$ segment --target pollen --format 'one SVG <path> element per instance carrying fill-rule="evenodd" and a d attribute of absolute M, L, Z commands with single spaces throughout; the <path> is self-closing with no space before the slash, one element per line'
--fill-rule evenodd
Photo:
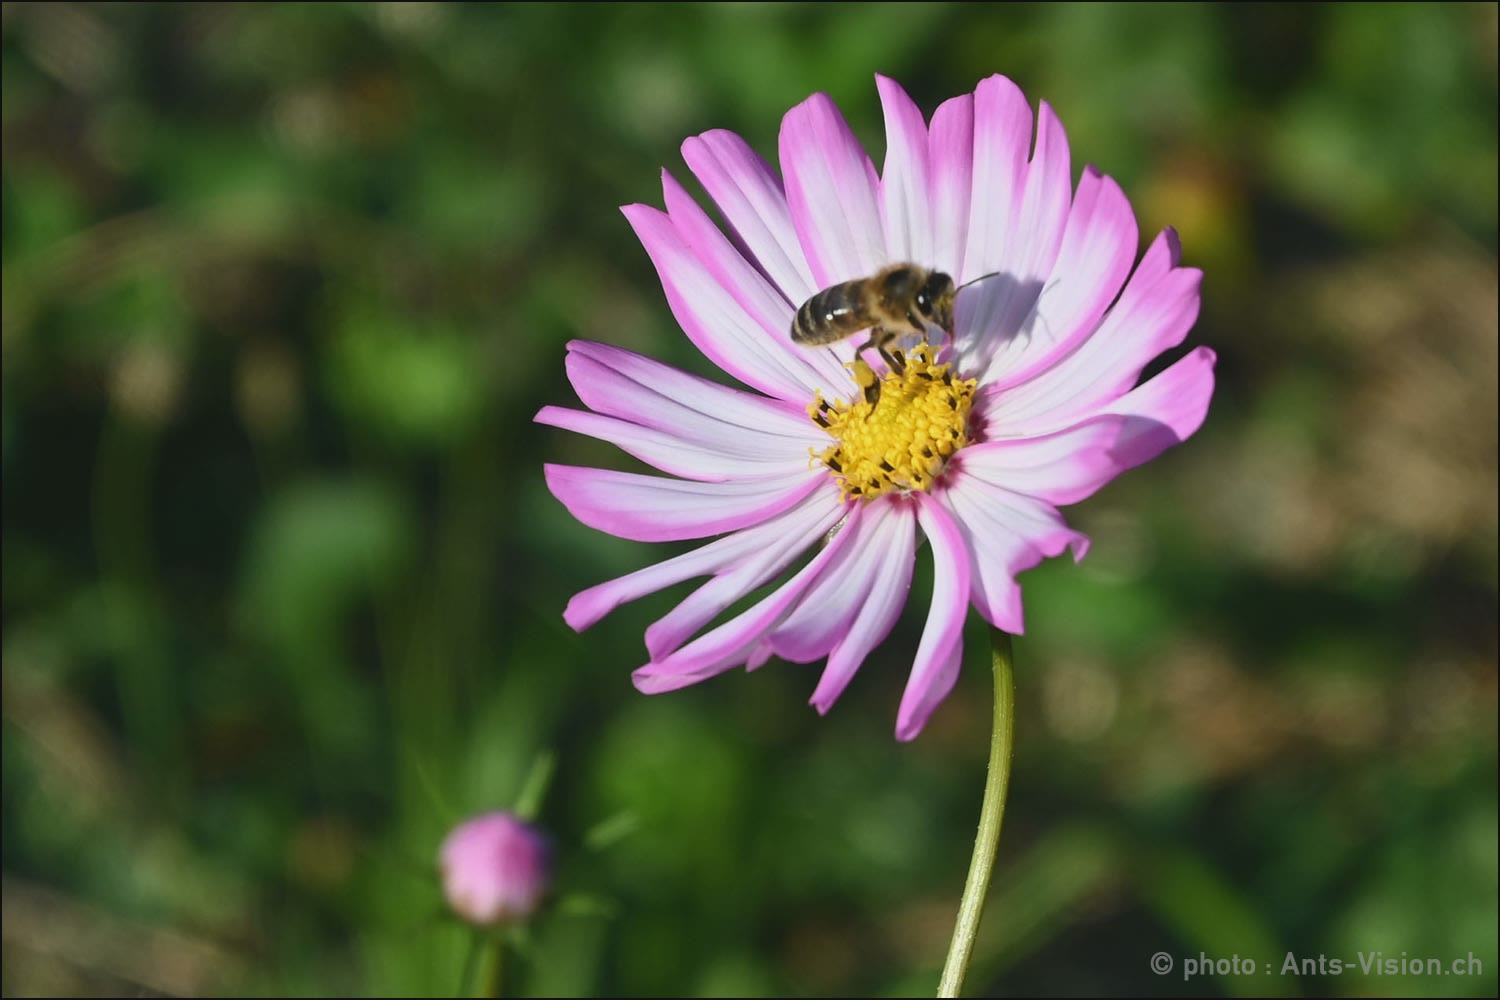
<path fill-rule="evenodd" d="M 861 394 L 849 402 L 837 399 L 831 405 L 818 394 L 808 408 L 809 416 L 835 440 L 823 451 L 812 450 L 813 461 L 826 465 L 839 483 L 845 500 L 859 496 L 867 500 L 888 492 L 929 491 L 952 455 L 969 443 L 968 426 L 977 380 L 954 378 L 950 364 L 936 364 L 931 346 L 924 342 L 905 359 L 897 352 L 897 370 L 880 377 L 859 357 L 848 364 Z"/>

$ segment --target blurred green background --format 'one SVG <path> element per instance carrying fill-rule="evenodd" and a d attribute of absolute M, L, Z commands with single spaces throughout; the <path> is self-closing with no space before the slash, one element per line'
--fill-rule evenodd
<path fill-rule="evenodd" d="M 896 706 L 925 612 L 925 576 L 898 630 L 825 720 L 806 706 L 817 668 L 781 664 L 650 699 L 629 686 L 645 627 L 673 598 L 643 600 L 577 637 L 559 617 L 571 593 L 666 554 L 577 525 L 543 489 L 542 462 L 618 463 L 607 447 L 529 423 L 541 404 L 573 402 L 561 361 L 569 337 L 608 340 L 710 374 L 671 319 L 654 272 L 616 206 L 660 200 L 659 174 L 688 134 L 724 126 L 773 157 L 781 114 L 816 89 L 832 93 L 879 163 L 883 153 L 874 71 L 901 79 L 925 110 L 1001 71 L 1062 115 L 1075 156 L 1120 178 L 1149 235 L 1171 223 L 1208 279 L 1194 342 L 1219 350 L 1219 388 L 1205 428 L 1190 442 L 1068 512 L 1095 544 L 1082 567 L 1060 560 L 1025 575 L 1028 633 L 1019 642 L 1017 767 L 995 888 L 968 988 L 972 995 L 1494 995 L 1497 988 L 1496 5 L 239 5 L 6 4 L 3 9 L 3 986 L 5 994 L 445 994 L 457 989 L 468 936 L 444 916 L 433 874 L 437 844 L 458 817 L 512 803 L 540 752 L 558 765 L 541 817 L 559 846 L 561 905 L 537 922 L 510 984 L 531 995 L 931 995 L 967 864 L 983 776 L 991 691 L 981 628 L 959 687 L 914 745 L 892 740 Z M 1286 956 L 1479 959 L 1475 977 L 1279 974 Z M 1156 953 L 1273 962 L 1273 975 L 1154 976 Z"/>

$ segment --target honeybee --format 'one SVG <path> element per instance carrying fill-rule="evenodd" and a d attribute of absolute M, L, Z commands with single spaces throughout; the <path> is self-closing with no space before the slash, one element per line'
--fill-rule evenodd
<path fill-rule="evenodd" d="M 902 335 L 913 334 L 926 339 L 928 324 L 938 325 L 951 339 L 954 325 L 953 312 L 956 290 L 951 276 L 907 262 L 889 265 L 870 277 L 848 281 L 825 288 L 804 302 L 797 312 L 790 331 L 793 342 L 810 347 L 834 343 L 868 328 L 869 336 L 856 350 L 856 357 L 871 347 L 875 349 L 895 373 L 899 374 L 905 369 L 900 353 L 889 350 L 889 345 Z"/>

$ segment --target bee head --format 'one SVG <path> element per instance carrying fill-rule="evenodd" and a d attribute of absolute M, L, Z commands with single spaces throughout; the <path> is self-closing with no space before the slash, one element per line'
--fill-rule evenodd
<path fill-rule="evenodd" d="M 945 273 L 933 271 L 929 275 L 916 297 L 916 305 L 924 317 L 937 324 L 951 337 L 954 329 L 953 311 L 956 291 L 953 279 Z"/>

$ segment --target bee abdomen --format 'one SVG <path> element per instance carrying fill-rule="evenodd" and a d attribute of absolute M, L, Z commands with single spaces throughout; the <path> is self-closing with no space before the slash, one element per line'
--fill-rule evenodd
<path fill-rule="evenodd" d="M 812 296 L 799 308 L 791 328 L 791 336 L 794 342 L 806 345 L 821 345 L 841 340 L 870 323 L 861 319 L 860 295 L 862 282 L 850 281 L 829 287 Z"/>

